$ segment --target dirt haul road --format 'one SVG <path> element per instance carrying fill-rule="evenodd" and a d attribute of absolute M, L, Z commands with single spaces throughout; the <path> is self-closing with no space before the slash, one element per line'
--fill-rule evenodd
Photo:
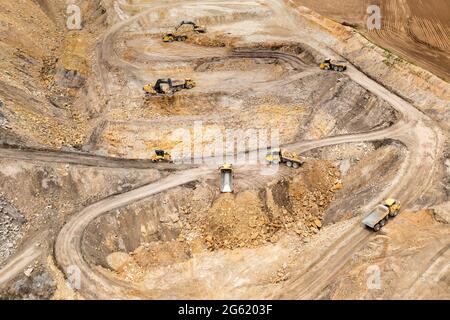
<path fill-rule="evenodd" d="M 118 281 L 114 281 L 105 277 L 92 269 L 83 257 L 81 247 L 82 237 L 85 229 L 92 220 L 108 211 L 116 209 L 177 186 L 191 182 L 211 172 L 203 168 L 199 168 L 186 171 L 180 174 L 174 175 L 154 183 L 123 194 L 107 198 L 88 207 L 78 214 L 72 217 L 68 223 L 64 226 L 59 235 L 55 247 L 55 255 L 58 264 L 65 272 L 70 277 L 74 275 L 79 276 L 80 290 L 84 296 L 91 298 L 117 298 L 121 297 L 136 298 L 142 297 L 142 295 L 134 295 L 132 287 L 128 284 Z"/>
<path fill-rule="evenodd" d="M 363 87 L 388 102 L 402 114 L 402 119 L 395 125 L 386 129 L 365 133 L 333 137 L 317 141 L 304 141 L 287 146 L 301 152 L 324 146 L 342 143 L 394 139 L 402 142 L 408 149 L 408 156 L 396 178 L 385 191 L 365 207 L 368 208 L 388 195 L 396 197 L 407 204 L 423 194 L 427 189 L 436 168 L 436 161 L 441 150 L 441 137 L 434 124 L 430 119 L 418 111 L 410 104 L 367 77 L 350 65 L 346 75 Z M 110 210 L 165 190 L 200 178 L 205 175 L 205 169 L 201 168 L 170 177 L 163 181 L 114 197 L 106 199 L 87 208 L 73 217 L 63 229 L 58 237 L 55 249 L 56 257 L 59 265 L 65 272 L 74 265 L 80 269 L 83 281 L 81 291 L 84 296 L 106 298 L 132 297 L 133 288 L 128 284 L 109 279 L 95 271 L 84 261 L 81 249 L 81 240 L 84 230 L 90 221 Z M 298 292 L 297 298 L 306 298 L 315 297 L 357 249 L 371 238 L 371 233 L 356 225 L 353 229 L 336 242 L 336 245 L 330 248 L 308 268 L 308 273 L 291 284 Z M 114 37 L 123 27 L 139 18 L 135 16 L 114 26 L 105 38 L 102 48 L 107 51 L 99 56 L 112 58 L 115 61 L 101 62 L 108 65 L 117 64 L 124 66 L 130 64 L 120 62 L 118 57 L 113 53 Z M 295 30 L 295 13 L 289 12 L 289 8 L 282 2 L 271 1 L 271 5 L 279 21 L 287 22 L 291 30 Z M 323 51 L 327 56 L 334 53 L 330 50 L 312 41 L 313 48 Z M 292 56 L 276 53 L 280 59 L 292 60 Z M 142 13 L 139 17 L 145 16 L 149 11 Z M 137 297 L 143 297 L 141 292 Z M 245 55 L 251 56 L 252 52 Z"/>
<path fill-rule="evenodd" d="M 316 141 L 302 141 L 285 147 L 300 152 L 321 147 L 350 142 L 359 142 L 392 139 L 402 142 L 408 148 L 408 154 L 395 180 L 375 199 L 365 205 L 366 210 L 389 195 L 399 198 L 406 205 L 419 197 L 426 191 L 436 169 L 437 161 L 442 150 L 441 134 L 434 123 L 410 104 L 370 79 L 350 65 L 346 75 L 369 91 L 388 102 L 402 114 L 402 118 L 394 125 L 384 130 L 332 137 Z M 198 168 L 174 175 L 158 182 L 123 194 L 107 198 L 92 205 L 72 217 L 59 234 L 55 248 L 57 263 L 70 279 L 74 271 L 79 270 L 82 278 L 80 291 L 86 298 L 140 298 L 153 296 L 138 292 L 130 284 L 108 278 L 92 269 L 84 259 L 81 248 L 81 241 L 85 229 L 89 223 L 97 217 L 109 211 L 169 189 L 204 177 L 211 172 L 208 168 Z M 308 273 L 289 284 L 298 294 L 297 298 L 314 298 L 329 282 L 358 248 L 371 238 L 371 233 L 357 225 L 342 237 L 308 268 Z M 162 9 L 166 4 L 161 4 L 115 25 L 108 32 L 98 50 L 98 63 L 104 89 L 109 96 L 115 88 L 110 74 L 111 66 L 118 67 L 128 71 L 138 69 L 133 64 L 120 59 L 114 49 L 116 38 L 122 29 L 144 17 L 157 7 Z M 156 165 L 143 162 L 54 152 L 5 149 L 5 156 L 18 159 L 62 162 L 66 163 L 112 167 L 147 168 L 147 165 Z M 274 19 L 286 30 L 286 34 L 296 34 L 298 14 L 282 1 L 260 2 L 262 8 L 268 3 L 274 15 Z M 2 279 L 8 279 L 31 261 L 40 253 L 37 248 L 29 248 L 20 253 L 0 273 Z M 267 53 L 255 52 L 245 52 L 243 56 L 256 58 L 269 55 L 304 68 L 304 63 L 292 55 L 276 52 Z M 314 39 L 301 34 L 294 39 L 307 43 L 326 56 L 337 56 L 333 51 Z M 216 9 L 231 6 L 254 6 L 256 2 L 233 3 L 213 0 Z M 167 165 L 157 165 L 164 169 Z M 179 168 L 175 165 L 170 168 Z"/>
<path fill-rule="evenodd" d="M 168 163 L 155 163 L 150 160 L 134 159 L 124 159 L 104 156 L 100 156 L 84 153 L 71 152 L 48 150 L 24 149 L 12 148 L 0 148 L 0 151 L 3 158 L 32 161 L 69 164 L 94 167 L 113 168 L 147 169 L 174 170 L 172 169 L 182 170 L 192 168 L 192 165 L 180 165 L 176 167 Z"/>
<path fill-rule="evenodd" d="M 427 1 L 407 0 L 398 1 L 380 0 L 341 0 L 338 7 L 332 2 L 324 0 L 291 0 L 296 4 L 305 6 L 323 15 L 341 23 L 345 22 L 352 25 L 356 25 L 357 30 L 381 46 L 389 49 L 400 56 L 445 79 L 450 80 L 450 56 L 449 52 L 450 44 L 450 35 L 449 31 L 450 25 L 450 3 L 446 0 L 431 0 Z M 381 29 L 367 30 L 367 21 L 368 17 L 367 10 L 370 5 L 377 5 L 381 8 L 382 24 Z"/>

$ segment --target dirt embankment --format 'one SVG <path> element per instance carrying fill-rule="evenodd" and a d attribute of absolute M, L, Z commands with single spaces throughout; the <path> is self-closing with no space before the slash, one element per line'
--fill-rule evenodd
<path fill-rule="evenodd" d="M 331 45 L 339 54 L 346 58 L 372 78 L 381 83 L 394 92 L 411 102 L 418 108 L 435 120 L 445 129 L 449 130 L 450 108 L 450 84 L 430 72 L 404 60 L 389 51 L 376 46 L 359 33 L 350 27 L 346 27 L 338 23 L 317 14 L 304 7 L 299 8 L 304 17 L 312 22 L 311 26 L 317 29 L 319 39 L 320 37 L 319 33 L 325 31 L 328 35 L 332 35 L 337 40 Z"/>
<path fill-rule="evenodd" d="M 27 246 L 45 253 L 35 260 L 7 286 L 0 291 L 0 298 L 11 299 L 29 298 L 34 299 L 48 299 L 54 294 L 56 286 L 54 276 L 54 272 L 50 272 L 46 258 L 52 254 L 52 247 L 55 236 L 67 219 L 74 213 L 91 203 L 114 194 L 124 192 L 151 182 L 160 177 L 160 173 L 156 170 L 107 169 L 59 164 L 38 165 L 31 162 L 18 163 L 10 160 L 2 160 L 0 167 L 0 234 L 0 266 L 3 266 L 7 259 Z"/>
<path fill-rule="evenodd" d="M 66 3 L 60 1 L 48 0 L 33 1 L 27 0 L 22 2 L 12 1 L 3 1 L 0 5 L 0 62 L 0 143 L 20 144 L 51 147 L 80 147 L 84 142 L 87 118 L 83 98 L 79 101 L 79 97 L 86 93 L 82 89 L 90 72 L 89 58 L 96 33 L 102 30 L 102 10 L 97 0 L 81 3 L 82 30 L 69 30 L 66 26 Z"/>
<path fill-rule="evenodd" d="M 417 212 L 411 212 L 405 211 L 385 226 L 385 232 L 376 236 L 357 252 L 341 271 L 339 276 L 324 289 L 319 298 L 330 299 L 449 299 L 449 288 L 450 270 L 447 266 L 450 253 L 448 226 L 437 221 L 430 210 L 422 210 Z"/>
<path fill-rule="evenodd" d="M 388 140 L 379 142 L 369 143 L 358 143 L 344 144 L 328 147 L 318 149 L 308 152 L 307 155 L 331 161 L 338 167 L 342 176 L 343 188 L 336 193 L 335 199 L 326 212 L 324 219 L 324 224 L 328 224 L 337 222 L 357 216 L 361 214 L 366 214 L 360 210 L 365 204 L 364 199 L 370 199 L 375 197 L 381 193 L 390 183 L 396 179 L 402 164 L 405 160 L 407 151 L 402 144 Z"/>
<path fill-rule="evenodd" d="M 0 266 L 21 247 L 30 241 L 41 248 L 51 245 L 51 241 L 69 216 L 86 205 L 113 194 L 123 192 L 150 182 L 161 176 L 157 170 L 106 169 L 58 164 L 51 164 L 43 165 L 26 162 L 18 163 L 12 160 L 1 160 L 0 171 L 0 230 L 0 259 Z"/>
<path fill-rule="evenodd" d="M 87 229 L 83 246 L 86 256 L 91 263 L 116 270 L 123 278 L 136 280 L 141 279 L 149 269 L 187 260 L 196 253 L 226 249 L 253 248 L 276 242 L 286 233 L 297 234 L 301 240 L 319 232 L 325 211 L 333 200 L 336 190 L 341 188 L 339 171 L 326 161 L 310 160 L 296 172 L 291 169 L 283 168 L 282 177 L 273 177 L 251 187 L 242 185 L 246 179 L 236 178 L 237 189 L 235 194 L 220 194 L 216 188 L 204 183 L 172 190 L 163 195 L 157 195 L 151 199 L 96 219 Z"/>
<path fill-rule="evenodd" d="M 450 3 L 445 0 L 432 0 L 424 2 L 419 2 L 414 0 L 400 1 L 374 0 L 346 0 L 340 1 L 338 6 L 327 1 L 305 0 L 295 0 L 296 3 L 303 5 L 317 12 L 338 22 L 352 26 L 379 45 L 392 51 L 401 57 L 449 81 L 450 77 L 450 23 L 449 19 L 450 13 Z M 378 5 L 381 10 L 381 30 L 367 31 L 367 20 L 369 15 L 366 11 L 369 5 Z"/>
<path fill-rule="evenodd" d="M 305 164 L 299 175 L 283 179 L 273 184 L 258 194 L 251 191 L 244 191 L 236 195 L 224 194 L 219 196 L 214 202 L 207 215 L 194 224 L 192 230 L 186 231 L 186 237 L 193 231 L 200 231 L 203 235 L 209 249 L 213 250 L 220 249 L 229 249 L 258 246 L 268 242 L 277 242 L 281 232 L 292 230 L 303 237 L 316 233 L 322 226 L 322 221 L 325 210 L 330 204 L 334 198 L 335 185 L 339 184 L 339 174 L 337 170 L 325 162 L 311 160 Z"/>

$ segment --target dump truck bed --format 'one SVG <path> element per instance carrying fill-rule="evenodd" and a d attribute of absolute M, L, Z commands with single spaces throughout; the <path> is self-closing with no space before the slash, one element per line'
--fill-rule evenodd
<path fill-rule="evenodd" d="M 231 164 L 224 164 L 219 168 L 220 172 L 220 191 L 223 193 L 229 193 L 233 192 L 233 169 Z"/>
<path fill-rule="evenodd" d="M 362 223 L 371 228 L 372 228 L 389 214 L 389 209 L 385 206 L 383 205 L 379 205 L 376 209 L 369 214 L 362 222 Z"/>
<path fill-rule="evenodd" d="M 220 191 L 223 193 L 229 193 L 233 192 L 233 175 L 231 170 L 222 170 L 221 172 Z"/>
<path fill-rule="evenodd" d="M 293 162 L 302 163 L 303 161 L 302 157 L 301 157 L 297 154 L 296 153 L 283 150 L 281 154 L 281 157 L 286 160 L 292 161 Z"/>

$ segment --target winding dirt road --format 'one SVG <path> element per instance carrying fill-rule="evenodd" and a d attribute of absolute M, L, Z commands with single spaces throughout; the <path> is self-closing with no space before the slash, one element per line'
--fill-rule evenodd
<path fill-rule="evenodd" d="M 114 281 L 91 269 L 91 267 L 84 259 L 81 249 L 81 244 L 84 231 L 90 222 L 106 212 L 122 207 L 150 196 L 167 190 L 196 180 L 213 172 L 214 171 L 203 168 L 188 170 L 182 173 L 171 176 L 154 183 L 133 190 L 129 192 L 107 198 L 87 207 L 82 211 L 72 217 L 62 229 L 55 244 L 55 255 L 58 265 L 70 276 L 74 275 L 79 276 L 81 286 L 79 289 L 84 296 L 91 298 L 100 298 L 104 299 L 113 298 L 119 298 L 125 296 L 129 298 L 142 298 L 142 294 L 138 295 L 133 295 L 133 287 L 125 282 L 118 280 Z"/>
<path fill-rule="evenodd" d="M 94 167 L 113 168 L 144 169 L 175 170 L 183 170 L 193 168 L 193 165 L 179 165 L 175 167 L 168 163 L 155 163 L 150 160 L 138 159 L 127 159 L 102 156 L 78 152 L 74 152 L 50 150 L 24 149 L 18 148 L 8 148 L 0 147 L 0 151 L 2 158 L 7 159 L 21 160 L 46 162 L 79 165 Z"/>
<path fill-rule="evenodd" d="M 362 142 L 391 139 L 401 142 L 407 147 L 408 154 L 397 176 L 387 188 L 375 199 L 366 204 L 365 209 L 370 208 L 387 196 L 398 198 L 407 206 L 427 191 L 437 167 L 437 161 L 442 150 L 442 136 L 434 122 L 409 103 L 369 78 L 350 64 L 346 76 L 364 88 L 387 102 L 403 116 L 395 125 L 385 129 L 362 133 L 337 136 L 314 141 L 303 141 L 285 146 L 299 152 L 332 145 L 354 142 Z M 88 207 L 73 216 L 63 228 L 58 236 L 55 246 L 56 261 L 68 278 L 73 277 L 73 270 L 77 270 L 81 279 L 80 293 L 87 298 L 151 298 L 151 294 L 142 293 L 130 284 L 125 282 L 108 278 L 90 266 L 83 257 L 81 246 L 83 234 L 88 224 L 101 215 L 168 189 L 201 179 L 212 173 L 212 168 L 200 167 L 172 175 L 155 183 L 118 195 L 104 199 Z M 372 234 L 356 224 L 353 229 L 342 237 L 319 258 L 308 267 L 308 272 L 291 284 L 299 299 L 315 297 L 330 281 L 351 257 L 353 253 L 371 238 Z M 102 81 L 107 95 L 112 91 L 110 75 L 111 66 L 128 69 L 137 68 L 129 62 L 121 60 L 114 51 L 115 41 L 121 30 L 166 4 L 152 6 L 146 4 L 149 9 L 113 26 L 105 36 L 98 52 L 98 59 Z M 32 151 L 8 150 L 6 154 L 13 158 L 93 165 L 136 168 L 151 167 L 149 163 L 132 160 L 120 160 L 83 155 L 75 155 Z M 273 19 L 286 29 L 286 33 L 295 34 L 297 22 L 297 13 L 283 1 L 249 1 L 239 2 L 241 6 L 258 4 L 271 7 L 274 15 Z M 310 67 L 295 56 L 279 52 L 266 52 L 243 51 L 232 54 L 236 57 L 259 57 L 270 56 L 296 65 L 302 70 Z M 309 42 L 299 36 L 298 41 L 305 43 L 327 56 L 338 56 L 332 50 L 313 40 Z M 210 1 L 206 3 L 222 7 L 237 4 L 223 1 Z M 182 5 L 197 3 L 189 0 Z M 157 165 L 162 169 L 166 165 Z"/>

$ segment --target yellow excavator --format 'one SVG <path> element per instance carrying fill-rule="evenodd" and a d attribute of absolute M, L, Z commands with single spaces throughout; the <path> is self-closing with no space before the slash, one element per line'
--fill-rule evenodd
<path fill-rule="evenodd" d="M 320 69 L 325 70 L 331 70 L 341 72 L 345 71 L 347 68 L 347 66 L 341 62 L 339 61 L 334 61 L 330 59 L 325 59 L 320 65 Z"/>
<path fill-rule="evenodd" d="M 171 155 L 167 151 L 161 150 L 155 150 L 155 154 L 153 156 L 152 154 L 151 161 L 154 162 L 166 162 L 173 163 Z"/>
<path fill-rule="evenodd" d="M 177 31 L 184 25 L 191 25 L 193 29 L 194 32 L 199 33 L 206 33 L 206 28 L 203 26 L 198 25 L 194 22 L 190 21 L 187 21 L 183 20 L 175 29 L 175 31 Z"/>
<path fill-rule="evenodd" d="M 147 84 L 142 88 L 147 96 L 156 95 L 169 95 L 174 93 L 183 89 L 191 89 L 196 86 L 196 82 L 190 78 L 185 78 L 184 82 L 178 81 L 174 81 L 170 78 L 165 79 L 159 79 L 154 83 Z"/>
<path fill-rule="evenodd" d="M 189 38 L 186 34 L 178 34 L 178 30 L 183 26 L 186 25 L 190 25 L 192 26 L 192 30 L 197 33 L 206 33 L 206 28 L 203 26 L 198 25 L 194 22 L 190 21 L 183 21 L 175 28 L 175 32 L 171 33 L 168 33 L 163 36 L 163 42 L 185 41 Z"/>

